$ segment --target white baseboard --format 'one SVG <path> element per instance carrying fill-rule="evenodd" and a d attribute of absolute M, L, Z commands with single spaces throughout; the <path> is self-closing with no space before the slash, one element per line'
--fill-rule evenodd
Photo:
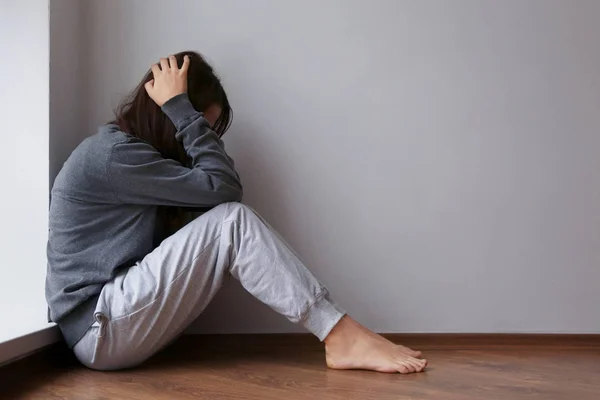
<path fill-rule="evenodd" d="M 0 366 L 7 364 L 29 355 L 41 349 L 42 348 L 62 340 L 59 328 L 57 326 L 53 325 L 25 335 L 0 343 Z"/>

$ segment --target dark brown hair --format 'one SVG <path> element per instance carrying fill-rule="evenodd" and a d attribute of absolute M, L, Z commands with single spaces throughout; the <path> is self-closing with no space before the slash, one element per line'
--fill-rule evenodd
<path fill-rule="evenodd" d="M 163 156 L 187 165 L 189 160 L 182 146 L 175 138 L 176 128 L 159 106 L 149 97 L 144 87 L 145 83 L 154 78 L 150 69 L 139 84 L 124 100 L 117 109 L 115 122 L 122 131 L 141 139 L 147 142 L 157 149 Z M 183 65 L 183 60 L 186 55 L 190 58 L 190 63 L 187 77 L 188 81 L 188 95 L 192 104 L 197 111 L 202 112 L 215 103 L 223 109 L 213 128 L 220 137 L 226 132 L 232 122 L 232 110 L 224 90 L 219 79 L 212 68 L 199 53 L 189 51 L 185 51 L 175 54 L 179 66 Z"/>
<path fill-rule="evenodd" d="M 138 85 L 123 101 L 115 111 L 116 117 L 114 123 L 118 125 L 122 131 L 145 141 L 158 150 L 163 157 L 175 160 L 183 165 L 190 166 L 190 161 L 183 147 L 176 139 L 176 127 L 162 110 L 149 96 L 144 88 L 144 84 L 154 78 L 150 69 Z M 226 132 L 232 122 L 232 110 L 226 94 L 220 81 L 213 69 L 200 54 L 192 51 L 186 51 L 175 54 L 177 62 L 181 68 L 185 55 L 191 58 L 187 76 L 188 86 L 187 93 L 192 104 L 197 111 L 202 112 L 206 110 L 214 103 L 222 108 L 222 112 L 212 128 L 220 137 Z M 186 214 L 183 209 L 172 207 L 159 207 L 158 216 L 170 235 L 185 223 Z"/>

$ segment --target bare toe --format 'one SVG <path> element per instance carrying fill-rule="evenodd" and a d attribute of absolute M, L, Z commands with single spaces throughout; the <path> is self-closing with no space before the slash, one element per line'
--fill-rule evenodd
<path fill-rule="evenodd" d="M 422 352 L 420 351 L 415 351 L 407 347 L 400 345 L 399 346 L 401 351 L 406 354 L 410 356 L 415 358 L 419 358 L 422 356 Z"/>
<path fill-rule="evenodd" d="M 420 358 L 422 355 L 421 351 L 417 351 L 413 350 L 412 349 L 402 345 L 396 344 L 395 345 L 398 350 L 404 354 L 408 355 L 415 358 Z M 394 342 L 389 342 L 392 343 Z"/>
<path fill-rule="evenodd" d="M 408 361 L 415 367 L 415 371 L 418 372 L 422 371 L 424 367 L 424 365 L 420 359 L 412 358 Z"/>
<path fill-rule="evenodd" d="M 422 372 L 425 368 L 426 364 L 422 362 L 418 362 L 417 367 L 417 372 Z"/>
<path fill-rule="evenodd" d="M 408 368 L 404 365 L 403 364 L 399 364 L 397 368 L 397 372 L 401 374 L 409 374 L 410 372 Z"/>
<path fill-rule="evenodd" d="M 404 369 L 402 369 L 406 372 L 400 372 L 403 373 L 407 373 L 405 374 L 417 372 L 416 371 L 416 367 L 409 362 L 405 361 L 400 363 L 399 362 L 399 367 L 404 367 Z"/>

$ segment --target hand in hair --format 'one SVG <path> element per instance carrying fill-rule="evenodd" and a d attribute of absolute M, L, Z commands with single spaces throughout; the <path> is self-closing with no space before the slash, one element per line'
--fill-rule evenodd
<path fill-rule="evenodd" d="M 151 69 L 153 74 L 153 79 L 147 82 L 144 86 L 149 96 L 158 106 L 162 107 L 167 101 L 176 96 L 187 91 L 187 73 L 190 62 L 190 58 L 186 55 L 180 69 L 174 56 L 172 55 L 168 58 L 160 58 L 160 67 L 156 64 L 152 65 Z"/>

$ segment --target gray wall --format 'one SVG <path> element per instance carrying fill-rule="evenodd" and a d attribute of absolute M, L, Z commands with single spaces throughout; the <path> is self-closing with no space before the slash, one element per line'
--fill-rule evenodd
<path fill-rule="evenodd" d="M 90 1 L 89 66 L 89 127 L 106 121 L 119 98 L 136 83 L 152 61 L 165 54 L 189 48 L 205 52 L 221 74 L 235 109 L 235 121 L 226 141 L 239 166 L 246 186 L 246 202 L 255 207 L 283 234 L 347 310 L 371 328 L 381 331 L 467 332 L 600 332 L 597 304 L 600 300 L 600 24 L 600 2 L 547 0 L 463 1 L 313 1 L 240 0 L 186 1 Z M 271 332 L 297 329 L 253 300 L 231 281 L 192 330 L 199 332 Z"/>
<path fill-rule="evenodd" d="M 84 137 L 89 136 L 87 109 L 87 84 L 88 80 L 86 55 L 87 51 L 85 20 L 87 9 L 84 2 L 77 0 L 50 0 L 50 7 L 50 143 L 50 182 L 52 182 L 68 156 Z"/>

